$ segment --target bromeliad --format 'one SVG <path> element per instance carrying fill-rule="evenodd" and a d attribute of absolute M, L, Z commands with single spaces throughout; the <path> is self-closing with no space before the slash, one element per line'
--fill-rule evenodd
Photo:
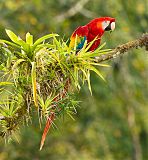
<path fill-rule="evenodd" d="M 89 49 L 90 51 L 94 51 L 99 46 L 101 39 L 101 38 L 105 31 L 113 31 L 115 28 L 115 19 L 110 17 L 100 17 L 102 18 L 98 18 L 94 19 L 87 24 L 88 25 L 78 27 L 73 33 L 70 39 L 70 48 L 74 48 L 76 44 L 76 50 L 78 50 L 82 49 L 86 41 L 88 45 L 90 42 L 94 42 L 93 43 Z M 55 118 L 55 115 L 54 110 L 48 118 L 44 129 L 42 137 L 40 146 L 40 150 L 41 150 L 44 144 L 45 139 L 49 129 L 51 126 Z M 54 100 L 55 101 L 59 101 L 57 100 L 61 97 L 63 98 L 68 91 L 70 82 L 70 80 L 68 79 L 65 85 L 64 90 L 61 95 L 57 96 Z"/>

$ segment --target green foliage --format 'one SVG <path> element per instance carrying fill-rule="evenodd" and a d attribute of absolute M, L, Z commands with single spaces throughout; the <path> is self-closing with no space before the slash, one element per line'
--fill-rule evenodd
<path fill-rule="evenodd" d="M 103 50 L 102 48 L 104 44 L 97 49 L 94 53 L 89 52 L 92 42 L 87 46 L 86 44 L 79 52 L 73 49 L 70 49 L 66 43 L 63 40 L 55 38 L 59 35 L 55 34 L 49 34 L 37 39 L 34 43 L 33 36 L 29 33 L 26 34 L 26 41 L 23 41 L 20 37 L 15 35 L 12 31 L 6 30 L 7 35 L 8 35 L 12 42 L 5 40 L 0 40 L 1 43 L 2 53 L 7 55 L 6 62 L 2 62 L 1 67 L 3 72 L 3 76 L 7 76 L 9 77 L 6 82 L 1 82 L 0 84 L 5 87 L 10 84 L 13 89 L 7 96 L 5 100 L 1 102 L 1 106 L 0 115 L 4 117 L 3 121 L 8 122 L 11 118 L 11 123 L 9 123 L 8 128 L 6 124 L 5 127 L 7 129 L 0 131 L 7 136 L 17 127 L 23 123 L 28 116 L 30 117 L 30 113 L 33 107 L 35 106 L 39 116 L 39 120 L 41 123 L 42 117 L 47 119 L 51 112 L 55 112 L 57 116 L 66 113 L 73 119 L 73 115 L 76 111 L 76 107 L 78 103 L 72 98 L 72 94 L 69 93 L 74 91 L 76 89 L 80 90 L 82 84 L 83 84 L 87 81 L 89 89 L 92 95 L 90 80 L 90 71 L 94 71 L 98 76 L 105 80 L 96 66 L 108 67 L 108 65 L 95 62 L 95 57 L 101 54 L 106 54 L 109 50 Z M 23 98 L 17 98 L 18 95 L 22 97 Z M 20 119 L 20 122 L 17 122 L 17 119 Z M 9 98 L 11 97 L 17 97 L 15 98 Z M 4 45 L 7 44 L 8 46 Z"/>
<path fill-rule="evenodd" d="M 78 114 L 75 121 L 71 120 L 68 116 L 64 116 L 64 121 L 57 118 L 56 123 L 58 129 L 51 128 L 43 150 L 39 152 L 39 144 L 44 126 L 43 124 L 41 130 L 38 126 L 38 119 L 36 114 L 32 119 L 27 120 L 33 124 L 26 127 L 22 126 L 21 133 L 15 134 L 20 143 L 11 140 L 8 146 L 1 139 L 0 152 L 0 160 L 27 160 L 34 159 L 69 160 L 73 159 L 78 160 L 127 160 L 136 159 L 137 154 L 143 158 L 138 157 L 137 160 L 148 160 L 148 154 L 147 150 L 148 146 L 148 98 L 148 66 L 147 51 L 139 49 L 132 51 L 120 58 L 115 59 L 108 63 L 113 67 L 107 68 L 101 68 L 101 72 L 106 78 L 107 83 L 105 83 L 93 73 L 91 75 L 91 85 L 93 96 L 90 96 L 90 92 L 86 85 L 82 87 L 78 97 L 82 101 L 80 104 L 81 108 L 77 108 Z M 74 7 L 79 0 L 33 0 L 29 1 L 23 0 L 1 0 L 0 6 L 1 12 L 0 17 L 1 21 L 0 26 L 0 37 L 4 39 L 8 39 L 5 33 L 5 28 L 9 28 L 19 34 L 25 41 L 25 35 L 28 31 L 34 35 L 34 40 L 46 34 L 55 32 L 65 38 L 63 39 L 68 39 L 73 31 L 79 26 L 88 23 L 92 18 L 103 16 L 111 16 L 116 18 L 116 28 L 114 33 L 105 33 L 100 43 L 106 42 L 106 48 L 113 48 L 128 41 L 136 38 L 144 32 L 148 32 L 147 27 L 148 12 L 147 11 L 147 0 L 130 0 L 126 1 L 120 0 L 119 1 L 113 0 L 104 1 L 100 0 L 90 0 L 75 15 L 69 16 L 68 10 Z M 8 62 L 8 58 L 10 46 L 7 48 L 0 48 L 0 61 L 9 66 L 11 61 L 11 55 Z M 0 89 L 4 94 L 0 94 L 0 100 L 6 99 L 6 96 L 13 90 L 10 85 L 5 86 L 1 85 Z M 59 22 L 56 17 L 65 13 L 67 17 Z M 4 82 L 10 77 L 3 76 L 0 82 Z M 54 71 L 49 76 L 50 80 L 54 76 Z M 33 108 L 37 109 L 33 106 L 31 113 L 34 113 Z M 48 96 L 52 99 L 54 94 Z M 30 84 L 33 82 L 30 78 Z M 6 88 L 9 92 L 5 92 Z M 132 125 L 128 122 L 133 122 Z M 2 70 L 0 74 L 2 76 Z"/>

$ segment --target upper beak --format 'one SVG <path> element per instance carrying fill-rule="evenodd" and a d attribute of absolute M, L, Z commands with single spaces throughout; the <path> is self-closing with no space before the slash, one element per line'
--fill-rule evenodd
<path fill-rule="evenodd" d="M 113 31 L 115 28 L 115 22 L 112 22 L 111 25 L 111 30 Z"/>

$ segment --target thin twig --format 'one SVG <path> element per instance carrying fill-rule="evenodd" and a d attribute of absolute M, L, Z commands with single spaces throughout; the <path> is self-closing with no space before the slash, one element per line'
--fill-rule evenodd
<path fill-rule="evenodd" d="M 78 12 L 80 13 L 84 16 L 88 18 L 93 18 L 98 16 L 98 15 L 91 11 L 87 9 L 83 8 Z"/>
<path fill-rule="evenodd" d="M 82 10 L 80 9 L 84 9 L 83 8 L 86 3 L 88 3 L 89 0 L 81 0 L 77 2 L 74 6 L 64 13 L 59 15 L 55 17 L 56 21 L 57 22 L 61 22 L 65 20 L 65 19 L 73 16 L 79 12 Z"/>

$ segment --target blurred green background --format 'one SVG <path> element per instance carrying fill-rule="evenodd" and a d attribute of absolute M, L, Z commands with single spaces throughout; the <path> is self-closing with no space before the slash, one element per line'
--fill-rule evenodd
<path fill-rule="evenodd" d="M 78 99 L 82 101 L 78 109 L 78 113 L 75 117 L 75 121 L 67 117 L 64 121 L 61 119 L 56 120 L 57 129 L 51 129 L 46 140 L 43 150 L 39 152 L 39 146 L 43 128 L 39 129 L 38 118 L 34 117 L 31 125 L 27 127 L 23 126 L 20 133 L 16 134 L 16 139 L 18 139 L 19 143 L 15 140 L 9 142 L 9 144 L 5 144 L 4 140 L 0 139 L 0 160 L 147 160 L 148 158 L 148 55 L 144 49 L 136 49 L 131 51 L 127 54 L 110 62 L 111 68 L 101 70 L 108 83 L 105 83 L 94 74 L 92 74 L 91 81 L 93 92 L 92 97 L 85 85 L 78 95 Z M 92 18 L 103 16 L 110 16 L 116 18 L 116 30 L 112 33 L 106 33 L 101 43 L 107 42 L 106 48 L 113 48 L 120 44 L 127 42 L 140 36 L 148 30 L 148 0 L 97 0 L 0 0 L 0 38 L 7 38 L 4 29 L 7 28 L 24 37 L 26 32 L 31 32 L 37 38 L 48 33 L 56 32 L 66 41 L 70 36 L 74 29 L 80 25 L 87 24 Z"/>

